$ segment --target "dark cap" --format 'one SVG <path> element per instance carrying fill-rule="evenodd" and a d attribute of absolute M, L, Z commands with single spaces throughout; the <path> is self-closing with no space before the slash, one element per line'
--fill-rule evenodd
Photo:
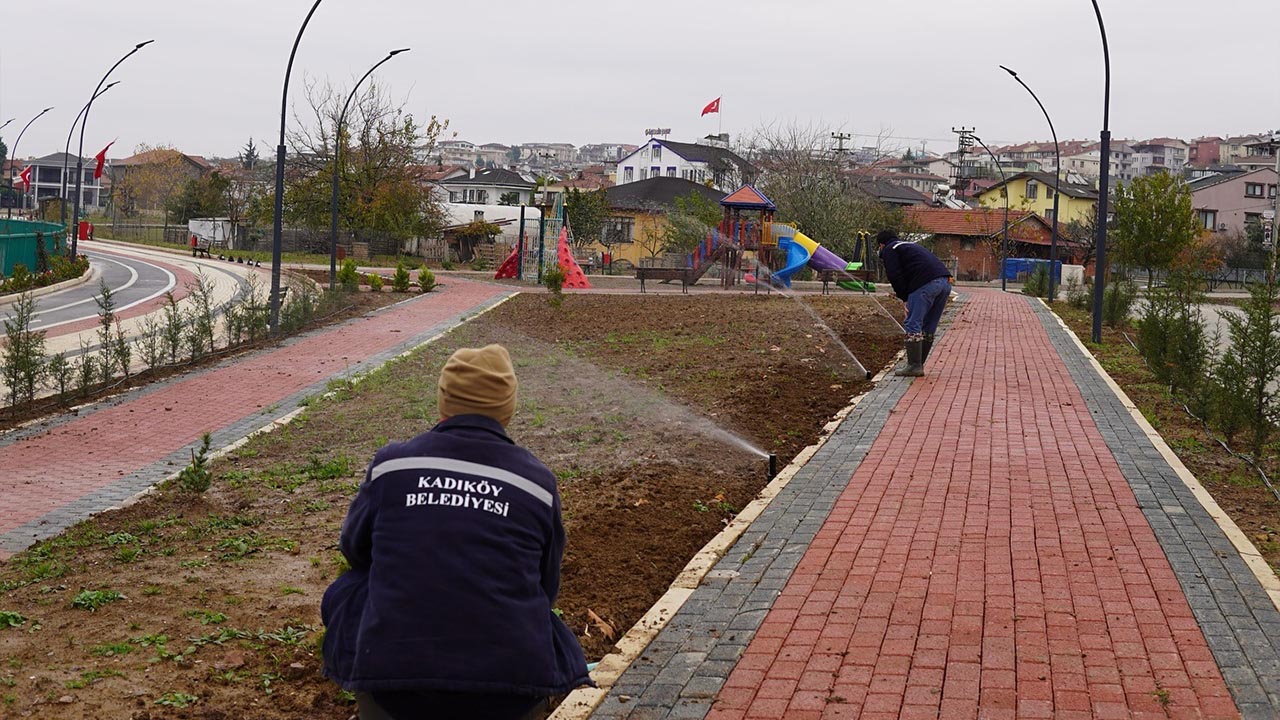
<path fill-rule="evenodd" d="M 885 244 L 899 239 L 895 232 L 889 229 L 883 229 L 876 234 L 876 239 L 879 244 Z"/>

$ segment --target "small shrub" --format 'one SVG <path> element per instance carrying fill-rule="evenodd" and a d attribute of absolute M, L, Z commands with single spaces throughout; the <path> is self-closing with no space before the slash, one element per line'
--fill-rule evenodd
<path fill-rule="evenodd" d="M 14 628 L 19 627 L 26 623 L 27 619 L 19 613 L 11 611 L 0 611 L 0 629 L 9 628 Z"/>
<path fill-rule="evenodd" d="M 354 259 L 348 258 L 343 261 L 341 268 L 337 274 L 337 281 L 339 285 L 344 291 L 351 292 L 356 292 L 359 288 L 359 273 Z"/>
<path fill-rule="evenodd" d="M 35 312 L 35 301 L 30 293 L 24 292 L 13 305 L 12 315 L 3 320 L 5 336 L 0 343 L 0 371 L 7 386 L 11 406 L 32 401 L 46 371 L 45 346 L 46 335 L 44 330 L 32 331 L 31 326 Z"/>
<path fill-rule="evenodd" d="M 437 287 L 437 283 L 434 273 L 429 269 L 424 266 L 419 271 L 417 282 L 419 289 L 422 293 L 429 293 Z"/>
<path fill-rule="evenodd" d="M 182 470 L 177 477 L 177 484 L 184 491 L 196 493 L 202 493 L 210 487 L 212 479 L 212 473 L 207 466 L 207 456 L 211 442 L 211 434 L 206 432 L 202 436 L 199 450 L 192 449 L 192 463 Z"/>
<path fill-rule="evenodd" d="M 1033 272 L 1030 273 L 1024 282 L 1022 290 L 1023 294 L 1035 297 L 1047 297 L 1048 293 L 1049 275 L 1046 266 L 1042 264 L 1038 264 Z"/>
<path fill-rule="evenodd" d="M 1079 310 L 1087 310 L 1091 307 L 1092 299 L 1092 283 L 1087 281 L 1082 284 L 1072 278 L 1065 286 L 1066 299 L 1070 307 Z"/>
<path fill-rule="evenodd" d="M 370 273 L 365 277 L 367 277 L 366 281 L 372 292 L 381 292 L 384 286 L 383 278 L 378 273 Z"/>
<path fill-rule="evenodd" d="M 451 271 L 455 269 L 455 264 L 451 261 L 447 259 L 441 261 L 441 265 L 442 269 L 446 271 Z"/>
<path fill-rule="evenodd" d="M 1134 303 L 1137 297 L 1137 286 L 1130 281 L 1118 279 L 1104 291 L 1103 314 L 1103 319 L 1109 326 L 1116 327 L 1127 322 Z"/>
<path fill-rule="evenodd" d="M 562 290 L 565 277 L 564 273 L 557 264 L 544 270 L 543 275 L 543 284 L 550 292 L 549 302 L 554 306 L 558 307 L 563 302 L 563 295 Z"/>
<path fill-rule="evenodd" d="M 408 293 L 411 282 L 410 272 L 407 266 L 401 261 L 397 266 L 391 282 L 392 288 L 396 293 Z"/>

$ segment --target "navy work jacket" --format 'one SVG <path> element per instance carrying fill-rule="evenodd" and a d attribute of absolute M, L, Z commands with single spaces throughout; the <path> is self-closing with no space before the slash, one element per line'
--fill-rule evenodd
<path fill-rule="evenodd" d="M 339 547 L 352 567 L 328 588 L 322 601 L 324 673 L 348 690 L 368 691 L 425 691 L 552 696 L 590 682 L 582 650 L 573 634 L 552 611 L 559 589 L 560 566 L 565 540 L 555 475 L 529 452 L 513 443 L 499 422 L 478 414 L 449 418 L 408 442 L 390 444 L 377 452 L 343 523 Z"/>

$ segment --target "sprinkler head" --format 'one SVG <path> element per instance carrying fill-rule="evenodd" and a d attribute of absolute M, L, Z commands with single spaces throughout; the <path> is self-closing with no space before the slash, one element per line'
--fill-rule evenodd
<path fill-rule="evenodd" d="M 871 370 L 867 370 L 866 373 L 866 379 L 868 380 L 872 380 L 874 376 L 873 372 Z"/>
<path fill-rule="evenodd" d="M 768 471 L 768 479 L 771 480 L 775 478 L 777 474 L 777 455 L 772 453 L 768 455 L 769 470 Z"/>

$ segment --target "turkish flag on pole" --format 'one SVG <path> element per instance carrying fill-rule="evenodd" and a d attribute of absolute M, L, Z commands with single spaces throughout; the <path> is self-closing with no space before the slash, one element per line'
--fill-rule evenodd
<path fill-rule="evenodd" d="M 701 115 L 702 116 L 713 113 L 719 113 L 721 98 L 718 97 L 703 108 Z"/>
<path fill-rule="evenodd" d="M 115 140 L 113 140 L 95 156 L 96 163 L 93 177 L 95 180 L 99 179 L 102 175 L 108 149 L 114 144 Z"/>
<path fill-rule="evenodd" d="M 24 192 L 28 192 L 30 189 L 30 182 L 32 170 L 32 166 L 28 166 L 19 173 L 19 178 L 24 187 Z"/>

